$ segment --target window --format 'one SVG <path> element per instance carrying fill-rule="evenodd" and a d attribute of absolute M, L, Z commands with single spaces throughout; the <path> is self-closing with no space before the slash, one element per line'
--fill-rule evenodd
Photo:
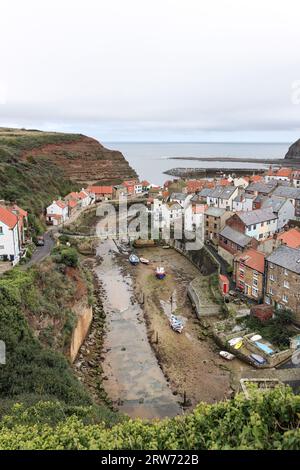
<path fill-rule="evenodd" d="M 253 286 L 256 287 L 258 286 L 258 282 L 257 279 L 253 279 Z"/>
<path fill-rule="evenodd" d="M 271 274 L 269 278 L 271 280 L 269 281 L 274 281 L 275 279 L 273 274 Z"/>
<path fill-rule="evenodd" d="M 285 268 L 284 273 L 285 274 L 283 275 L 288 276 L 288 272 Z"/>
<path fill-rule="evenodd" d="M 286 304 L 288 301 L 288 296 L 284 294 L 282 298 L 282 299 Z"/>
<path fill-rule="evenodd" d="M 272 269 L 274 268 L 274 265 L 271 263 L 269 263 L 269 268 Z"/>
<path fill-rule="evenodd" d="M 271 301 L 269 297 L 267 296 L 266 295 L 265 300 L 266 304 L 270 305 L 271 303 Z"/>
<path fill-rule="evenodd" d="M 274 294 L 272 287 L 270 287 L 269 290 L 269 294 L 272 295 Z"/>
<path fill-rule="evenodd" d="M 253 287 L 252 290 L 252 294 L 254 297 L 258 297 L 258 289 Z"/>
<path fill-rule="evenodd" d="M 0 226 L 0 235 L 3 235 L 3 227 Z"/>
<path fill-rule="evenodd" d="M 261 225 L 261 227 L 264 227 L 264 222 L 262 222 Z"/>
<path fill-rule="evenodd" d="M 259 239 L 262 239 L 263 238 L 263 234 L 259 234 Z"/>
<path fill-rule="evenodd" d="M 253 230 L 257 229 L 256 228 L 256 224 L 253 225 Z"/>
<path fill-rule="evenodd" d="M 284 287 L 288 289 L 289 289 L 289 282 L 285 280 L 284 283 Z"/>
<path fill-rule="evenodd" d="M 253 277 L 256 278 L 258 277 L 258 272 L 256 271 L 253 272 Z"/>
<path fill-rule="evenodd" d="M 0 245 L 0 250 L 3 250 L 4 249 L 4 245 Z"/>

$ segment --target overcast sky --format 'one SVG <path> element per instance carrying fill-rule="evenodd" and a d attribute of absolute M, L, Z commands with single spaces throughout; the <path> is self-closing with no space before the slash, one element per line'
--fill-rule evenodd
<path fill-rule="evenodd" d="M 300 137 L 300 0 L 83 0 L 10 0 L 1 3 L 0 22 L 0 125 L 74 131 L 78 131 L 96 136 L 103 141 L 292 141 Z"/>

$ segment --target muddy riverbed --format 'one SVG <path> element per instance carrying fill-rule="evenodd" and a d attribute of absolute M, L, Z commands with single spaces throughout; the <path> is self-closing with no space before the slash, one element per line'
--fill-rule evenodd
<path fill-rule="evenodd" d="M 102 367 L 106 379 L 103 383 L 106 392 L 117 408 L 131 417 L 152 418 L 162 418 L 168 416 L 174 416 L 182 412 L 177 400 L 173 394 L 159 365 L 156 357 L 148 341 L 147 332 L 142 308 L 135 296 L 133 279 L 129 269 L 127 274 L 119 263 L 117 249 L 113 241 L 109 240 L 98 244 L 97 255 L 101 257 L 102 261 L 95 269 L 96 274 L 101 284 L 103 293 L 102 302 L 106 317 L 106 332 L 103 349 L 105 358 Z"/>

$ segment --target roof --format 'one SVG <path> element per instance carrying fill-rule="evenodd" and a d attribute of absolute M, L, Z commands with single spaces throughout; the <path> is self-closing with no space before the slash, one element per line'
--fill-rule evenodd
<path fill-rule="evenodd" d="M 15 204 L 12 206 L 12 210 L 17 212 L 18 214 L 18 216 L 23 217 L 27 217 L 28 215 L 27 211 L 26 211 L 23 209 L 19 207 Z"/>
<path fill-rule="evenodd" d="M 113 187 L 111 186 L 90 186 L 86 189 L 90 192 L 96 194 L 112 194 L 113 190 Z"/>
<path fill-rule="evenodd" d="M 89 196 L 88 195 L 85 191 L 84 191 L 83 190 L 79 193 L 79 197 L 80 199 L 84 199 Z"/>
<path fill-rule="evenodd" d="M 191 180 L 187 181 L 187 191 L 192 193 L 198 191 L 202 189 L 205 183 L 203 180 Z"/>
<path fill-rule="evenodd" d="M 0 222 L 1 222 L 11 229 L 13 229 L 18 222 L 18 217 L 13 213 L 4 207 L 0 207 Z"/>
<path fill-rule="evenodd" d="M 229 226 L 225 226 L 221 232 L 220 230 L 220 236 L 222 236 L 233 242 L 239 246 L 244 247 L 245 247 L 250 243 L 251 239 L 252 238 L 248 236 L 243 233 L 237 231 L 233 229 Z"/>
<path fill-rule="evenodd" d="M 214 190 L 213 188 L 204 188 L 200 191 L 199 196 L 202 197 L 206 197 L 211 195 Z"/>
<path fill-rule="evenodd" d="M 252 248 L 249 248 L 249 249 L 245 251 L 241 254 L 237 256 L 236 257 L 235 259 L 243 262 L 244 265 L 261 273 L 264 273 L 265 259 L 265 254 L 256 250 Z"/>
<path fill-rule="evenodd" d="M 251 177 L 249 178 L 251 182 L 259 182 L 263 180 L 263 177 L 260 175 L 251 175 L 253 176 L 249 176 Z"/>
<path fill-rule="evenodd" d="M 282 233 L 277 236 L 277 240 L 281 240 L 283 244 L 285 244 L 290 247 L 293 248 L 299 248 L 300 246 L 300 231 L 295 228 L 294 228 Z"/>
<path fill-rule="evenodd" d="M 175 199 L 183 201 L 185 201 L 185 200 L 187 196 L 185 194 L 181 193 L 172 193 L 170 197 L 170 199 Z"/>
<path fill-rule="evenodd" d="M 170 202 L 172 203 L 168 203 L 167 206 L 170 210 L 182 210 L 182 206 L 177 202 Z"/>
<path fill-rule="evenodd" d="M 75 192 L 70 192 L 66 197 L 66 198 L 79 199 L 79 193 Z"/>
<path fill-rule="evenodd" d="M 300 199 L 300 189 L 295 188 L 290 186 L 278 186 L 275 190 L 273 194 L 275 196 L 286 198 L 299 199 Z"/>
<path fill-rule="evenodd" d="M 243 222 L 246 226 L 259 223 L 270 220 L 276 219 L 277 217 L 274 213 L 272 209 L 273 208 L 268 208 L 253 210 L 255 211 L 241 211 L 236 213 L 236 214 Z"/>
<path fill-rule="evenodd" d="M 232 196 L 234 192 L 238 190 L 238 188 L 234 186 L 228 186 L 224 187 L 220 186 L 216 186 L 209 196 L 213 198 L 228 199 Z"/>
<path fill-rule="evenodd" d="M 296 273 L 300 275 L 300 249 L 292 248 L 284 245 L 279 247 L 275 250 L 267 257 L 267 261 L 274 264 Z"/>
<path fill-rule="evenodd" d="M 272 208 L 273 212 L 277 213 L 280 209 L 286 202 L 286 200 L 282 198 L 277 197 L 273 195 L 274 196 L 269 197 L 262 202 L 262 208 Z"/>
<path fill-rule="evenodd" d="M 58 200 L 53 203 L 55 204 L 59 207 L 63 209 L 67 206 L 66 205 L 62 200 Z"/>
<path fill-rule="evenodd" d="M 267 183 L 262 182 L 260 181 L 251 183 L 246 189 L 247 192 L 255 192 L 267 194 L 271 193 L 277 185 L 277 182 L 274 180 Z"/>
<path fill-rule="evenodd" d="M 280 168 L 277 172 L 277 176 L 284 177 L 288 177 L 288 178 L 290 177 L 292 173 L 292 169 L 290 168 Z"/>
<path fill-rule="evenodd" d="M 218 185 L 223 186 L 227 186 L 232 184 L 230 183 L 232 182 L 228 181 L 229 180 L 224 178 L 217 181 Z"/>
<path fill-rule="evenodd" d="M 150 184 L 147 180 L 145 180 L 140 183 L 143 187 L 147 187 L 151 185 Z"/>
<path fill-rule="evenodd" d="M 73 208 L 77 206 L 77 201 L 75 200 L 71 200 L 68 202 L 68 206 L 71 208 Z"/>
<path fill-rule="evenodd" d="M 217 217 L 221 217 L 226 211 L 227 210 L 220 208 L 210 207 L 205 211 L 205 215 Z"/>

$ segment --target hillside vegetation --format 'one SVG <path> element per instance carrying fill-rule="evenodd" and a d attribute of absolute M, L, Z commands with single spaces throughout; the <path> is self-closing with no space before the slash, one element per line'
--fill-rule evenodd
<path fill-rule="evenodd" d="M 300 431 L 299 427 L 300 397 L 293 395 L 288 388 L 279 388 L 264 394 L 254 392 L 250 401 L 240 394 L 233 400 L 211 405 L 201 404 L 190 414 L 172 419 L 153 422 L 144 422 L 140 420 L 129 420 L 109 427 L 104 423 L 95 423 L 92 418 L 93 414 L 89 407 L 68 408 L 65 413 L 59 403 L 40 403 L 28 408 L 17 404 L 0 422 L 0 449 L 108 449 L 113 450 L 134 449 L 157 450 L 190 449 L 195 450 L 218 449 L 300 449 Z"/>

